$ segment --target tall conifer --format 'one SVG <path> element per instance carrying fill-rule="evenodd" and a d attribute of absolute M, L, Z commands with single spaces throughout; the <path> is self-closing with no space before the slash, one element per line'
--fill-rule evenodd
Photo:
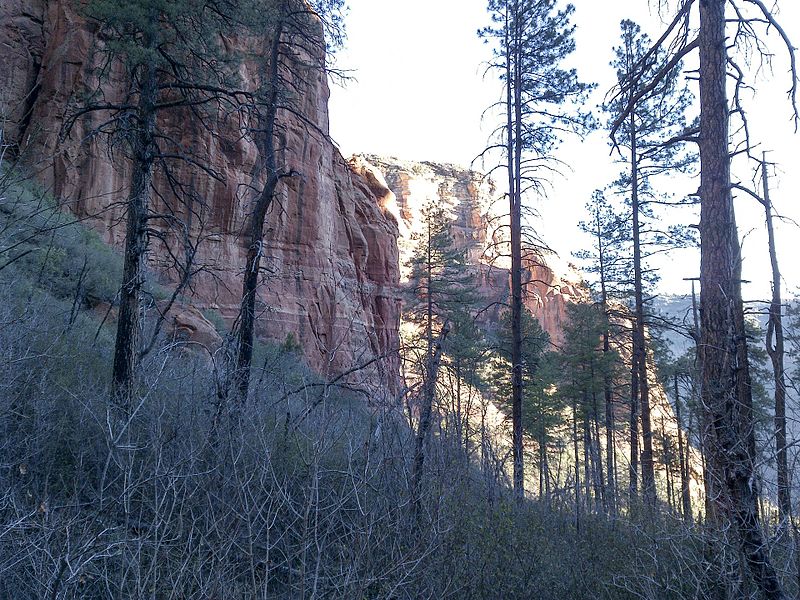
<path fill-rule="evenodd" d="M 569 22 L 575 8 L 570 4 L 562 10 L 556 10 L 556 0 L 489 0 L 488 9 L 493 24 L 478 33 L 481 37 L 494 45 L 494 57 L 489 69 L 497 72 L 504 86 L 504 97 L 495 107 L 503 117 L 495 141 L 489 149 L 501 148 L 504 160 L 499 166 L 507 173 L 510 225 L 512 352 L 512 406 L 514 467 L 513 478 L 515 494 L 518 500 L 524 499 L 524 475 L 522 411 L 523 386 L 522 363 L 522 207 L 523 199 L 531 192 L 541 192 L 543 183 L 551 173 L 549 163 L 564 131 L 569 129 L 582 131 L 590 126 L 591 118 L 575 106 L 586 96 L 590 86 L 579 81 L 575 70 L 562 68 L 562 61 L 574 51 L 574 26 Z"/>

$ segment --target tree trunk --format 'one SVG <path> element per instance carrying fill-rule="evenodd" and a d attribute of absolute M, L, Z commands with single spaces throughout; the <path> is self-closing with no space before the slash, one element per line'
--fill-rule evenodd
<path fill-rule="evenodd" d="M 592 501 L 596 501 L 596 496 L 592 492 L 592 464 L 591 443 L 590 426 L 588 412 L 584 409 L 583 422 L 583 436 L 584 482 L 584 495 L 586 502 L 587 513 L 592 510 Z M 586 404 L 584 397 L 584 407 Z"/>
<path fill-rule="evenodd" d="M 718 523 L 718 512 L 717 507 L 719 503 L 716 499 L 721 495 L 719 482 L 716 482 L 712 474 L 711 463 L 713 459 L 711 454 L 709 441 L 713 434 L 709 420 L 709 411 L 702 408 L 703 388 L 701 357 L 700 323 L 695 284 L 695 279 L 691 279 L 693 326 L 693 337 L 695 344 L 695 358 L 692 376 L 693 381 L 692 390 L 692 395 L 696 405 L 700 407 L 698 443 L 701 456 L 703 480 L 704 500 L 704 516 L 707 524 Z"/>
<path fill-rule="evenodd" d="M 608 492 L 604 475 L 601 439 L 599 424 L 599 416 L 596 396 L 593 391 L 594 412 L 593 427 L 594 440 L 593 438 L 593 446 L 595 458 L 596 478 L 596 486 L 599 492 L 603 509 L 606 514 L 610 513 L 609 507 Z"/>
<path fill-rule="evenodd" d="M 702 396 L 711 429 L 710 453 L 714 458 L 711 467 L 712 476 L 717 477 L 727 492 L 723 508 L 733 521 L 747 565 L 759 590 L 769 600 L 782 600 L 785 596 L 767 553 L 758 515 L 758 496 L 754 474 L 752 403 L 739 274 L 740 260 L 731 195 L 728 137 L 729 133 L 729 108 L 726 93 L 727 50 L 725 32 L 725 0 L 700 0 L 700 31 L 699 35 L 701 128 L 700 143 L 701 171 L 701 336 L 700 351 L 703 380 Z"/>
<path fill-rule="evenodd" d="M 580 475 L 580 462 L 578 446 L 577 419 L 577 400 L 573 399 L 572 408 L 572 423 L 574 462 L 574 475 L 575 515 L 576 531 L 580 534 L 581 524 Z"/>
<path fill-rule="evenodd" d="M 780 520 L 784 522 L 791 517 L 791 500 L 788 465 L 786 421 L 786 390 L 784 364 L 784 335 L 782 318 L 781 279 L 776 250 L 766 159 L 762 159 L 763 199 L 768 236 L 768 242 L 772 276 L 772 293 L 767 330 L 766 348 L 773 367 L 774 389 L 774 418 L 776 453 L 777 481 L 778 504 Z"/>
<path fill-rule="evenodd" d="M 507 55 L 507 70 L 509 77 L 507 81 L 508 139 L 508 156 L 511 239 L 511 292 L 512 326 L 512 416 L 513 477 L 514 494 L 518 501 L 524 500 L 524 472 L 522 410 L 522 332 L 521 327 L 522 301 L 521 220 L 521 160 L 523 148 L 520 143 L 522 136 L 522 123 L 521 56 L 515 56 L 513 61 Z M 513 19 L 515 30 L 511 47 L 516 48 L 519 52 L 520 18 Z"/>
<path fill-rule="evenodd" d="M 155 68 L 149 63 L 142 67 L 137 113 L 137 121 L 132 143 L 133 169 L 131 187 L 126 205 L 127 214 L 122 287 L 120 291 L 120 305 L 115 344 L 111 393 L 113 402 L 127 412 L 130 407 L 135 381 L 142 324 L 141 303 L 141 293 L 144 280 L 144 267 L 147 244 L 146 230 L 151 190 L 153 164 L 156 150 L 155 141 L 156 104 L 158 91 Z M 145 46 L 149 47 L 151 43 L 146 41 Z"/>
<path fill-rule="evenodd" d="M 606 432 L 606 462 L 607 476 L 606 493 L 609 513 L 614 519 L 617 513 L 615 463 L 614 444 L 614 418 L 612 380 L 607 368 L 604 374 L 605 424 Z M 608 320 L 609 315 L 608 306 L 608 296 L 606 284 L 606 269 L 604 247 L 604 241 L 601 234 L 599 206 L 596 213 L 599 270 L 601 290 L 601 304 L 603 313 Z M 610 332 L 607 320 L 603 334 L 603 352 L 606 356 L 610 351 Z"/>
<path fill-rule="evenodd" d="M 645 340 L 645 325 L 643 301 L 642 262 L 641 258 L 638 153 L 636 131 L 635 112 L 632 112 L 630 118 L 630 169 L 634 280 L 634 326 L 632 359 L 637 375 L 639 390 L 638 397 L 641 414 L 642 448 L 641 454 L 642 486 L 643 499 L 647 508 L 654 508 L 656 504 L 656 497 L 652 441 L 652 428 L 651 423 Z"/>
<path fill-rule="evenodd" d="M 638 476 L 639 454 L 639 431 L 638 426 L 639 420 L 638 413 L 639 405 L 638 398 L 640 387 L 638 382 L 639 372 L 634 355 L 635 349 L 631 357 L 630 416 L 629 422 L 630 428 L 630 436 L 629 440 L 630 450 L 629 473 L 629 510 L 635 510 L 638 500 Z M 635 340 L 636 336 L 636 327 L 634 323 L 632 334 L 632 347 L 636 344 Z"/>
<path fill-rule="evenodd" d="M 283 33 L 283 22 L 279 19 L 274 29 L 269 58 L 269 95 L 266 107 L 266 113 L 259 120 L 261 131 L 263 138 L 261 152 L 263 156 L 266 178 L 264 185 L 256 201 L 251 217 L 248 241 L 249 245 L 243 280 L 237 354 L 236 362 L 233 374 L 233 380 L 240 402 L 245 402 L 248 398 L 253 352 L 255 321 L 255 308 L 261 259 L 263 254 L 263 233 L 267 212 L 273 201 L 280 177 L 277 165 L 275 142 L 275 130 L 278 108 L 280 46 Z"/>
<path fill-rule="evenodd" d="M 543 420 L 539 425 L 539 437 L 538 441 L 539 451 L 539 495 L 544 498 L 546 503 L 549 504 L 549 488 L 547 480 L 547 457 L 546 432 Z"/>
<path fill-rule="evenodd" d="M 681 415 L 681 403 L 678 384 L 678 376 L 676 372 L 674 375 L 674 387 L 678 441 L 679 464 L 681 483 L 681 492 L 683 515 L 684 519 L 688 524 L 692 523 L 693 516 L 691 507 L 690 484 L 688 472 L 688 456 L 685 454 L 682 429 L 683 430 Z M 686 450 L 688 451 L 688 442 Z"/>
<path fill-rule="evenodd" d="M 419 501 L 419 489 L 423 473 L 425 457 L 425 444 L 432 425 L 432 412 L 435 395 L 437 377 L 441 359 L 444 342 L 449 332 L 449 327 L 446 322 L 437 340 L 431 351 L 430 358 L 427 362 L 422 396 L 423 402 L 420 411 L 420 419 L 415 442 L 415 448 L 412 477 L 412 495 L 416 505 Z"/>
<path fill-rule="evenodd" d="M 604 383 L 605 415 L 606 459 L 606 493 L 608 500 L 609 513 L 614 519 L 617 515 L 616 478 L 615 455 L 615 422 L 611 384 L 611 378 L 606 376 Z M 608 344 L 608 331 L 604 335 L 604 352 L 609 352 L 606 348 Z"/>
<path fill-rule="evenodd" d="M 456 427 L 456 435 L 459 445 L 463 444 L 466 454 L 468 454 L 468 441 L 465 436 L 462 415 L 462 403 L 461 380 L 461 358 L 457 358 L 455 362 L 455 373 L 456 379 L 455 383 L 456 393 L 455 421 Z"/>

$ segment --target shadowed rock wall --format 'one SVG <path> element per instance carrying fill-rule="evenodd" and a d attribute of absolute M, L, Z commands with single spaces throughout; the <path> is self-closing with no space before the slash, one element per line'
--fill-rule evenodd
<path fill-rule="evenodd" d="M 328 129 L 328 83 L 323 73 L 312 74 L 297 105 L 300 116 L 281 115 L 280 140 L 285 166 L 301 174 L 281 185 L 266 226 L 263 282 L 260 289 L 257 333 L 280 342 L 292 333 L 315 370 L 331 376 L 384 355 L 364 372 L 351 376 L 352 385 L 363 384 L 373 391 L 397 390 L 400 304 L 398 290 L 399 275 L 396 219 L 379 201 L 380 194 L 346 162 L 324 134 Z M 130 183 L 130 167 L 120 148 L 110 153 L 106 137 L 89 135 L 105 116 L 93 112 L 78 120 L 68 140 L 58 139 L 65 117 L 85 91 L 98 87 L 96 48 L 103 43 L 75 10 L 73 0 L 4 0 L 0 4 L 0 108 L 5 142 L 17 146 L 41 183 L 104 236 L 105 240 L 120 247 L 124 234 L 124 203 Z M 174 177 L 191 192 L 179 202 L 162 175 L 155 180 L 155 210 L 167 209 L 188 222 L 194 239 L 201 240 L 196 264 L 203 268 L 193 277 L 190 296 L 198 308 L 218 310 L 230 325 L 238 313 L 242 270 L 247 252 L 243 232 L 255 192 L 248 186 L 261 182 L 259 148 L 242 135 L 237 122 L 222 114 L 212 116 L 212 133 L 187 114 L 176 111 L 162 114 L 159 126 L 221 176 L 218 180 L 186 163 L 178 166 Z M 165 241 L 153 240 L 148 262 L 163 281 L 175 280 L 167 248 L 179 249 L 181 241 L 164 227 Z M 113 67 L 101 87 L 110 101 L 121 98 L 126 88 L 121 69 Z M 244 64 L 240 74 L 244 82 L 257 79 L 256 66 Z M 227 39 L 222 42 L 233 51 L 245 41 Z"/>

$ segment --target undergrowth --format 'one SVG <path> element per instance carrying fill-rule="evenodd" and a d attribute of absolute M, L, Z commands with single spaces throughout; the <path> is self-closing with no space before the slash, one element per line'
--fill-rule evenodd
<path fill-rule="evenodd" d="M 532 501 L 517 505 L 501 482 L 489 481 L 442 429 L 431 442 L 423 486 L 415 503 L 410 486 L 413 437 L 405 416 L 393 408 L 368 409 L 362 401 L 337 390 L 317 394 L 314 387 L 291 393 L 317 377 L 301 362 L 294 340 L 259 347 L 253 399 L 247 405 L 229 404 L 219 393 L 219 366 L 207 355 L 186 352 L 169 343 L 146 357 L 135 406 L 123 416 L 108 403 L 108 377 L 113 346 L 113 327 L 89 309 L 99 302 L 113 303 L 120 271 L 119 256 L 30 185 L 5 188 L 0 209 L 0 599 L 208 599 L 214 598 L 477 599 L 699 598 L 697 581 L 682 575 L 700 561 L 703 549 L 679 524 L 650 523 L 646 529 L 589 515 L 577 529 L 573 515 Z"/>

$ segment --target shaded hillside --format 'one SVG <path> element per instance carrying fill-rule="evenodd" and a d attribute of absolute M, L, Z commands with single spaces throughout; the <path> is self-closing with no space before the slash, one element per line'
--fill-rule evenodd
<path fill-rule="evenodd" d="M 93 232 L 62 213 L 43 190 L 15 183 L 0 186 L 0 473 L 0 597 L 31 600 L 104 600 L 114 598 L 281 598 L 320 595 L 327 598 L 442 599 L 604 598 L 630 600 L 638 586 L 633 560 L 639 539 L 633 529 L 590 519 L 577 532 L 570 517 L 533 502 L 517 507 L 501 487 L 489 487 L 476 469 L 445 443 L 431 443 L 431 475 L 425 479 L 423 511 L 417 511 L 409 500 L 410 434 L 407 424 L 394 413 L 368 411 L 360 397 L 335 389 L 320 404 L 307 392 L 290 394 L 296 387 L 320 382 L 290 345 L 257 347 L 259 394 L 281 401 L 253 403 L 243 408 L 219 404 L 216 374 L 205 353 L 184 351 L 196 342 L 179 331 L 166 332 L 163 346 L 145 361 L 137 410 L 121 427 L 108 414 L 108 384 L 114 328 L 95 307 L 114 297 L 121 258 Z M 156 299 L 164 292 L 154 287 L 148 290 Z"/>

